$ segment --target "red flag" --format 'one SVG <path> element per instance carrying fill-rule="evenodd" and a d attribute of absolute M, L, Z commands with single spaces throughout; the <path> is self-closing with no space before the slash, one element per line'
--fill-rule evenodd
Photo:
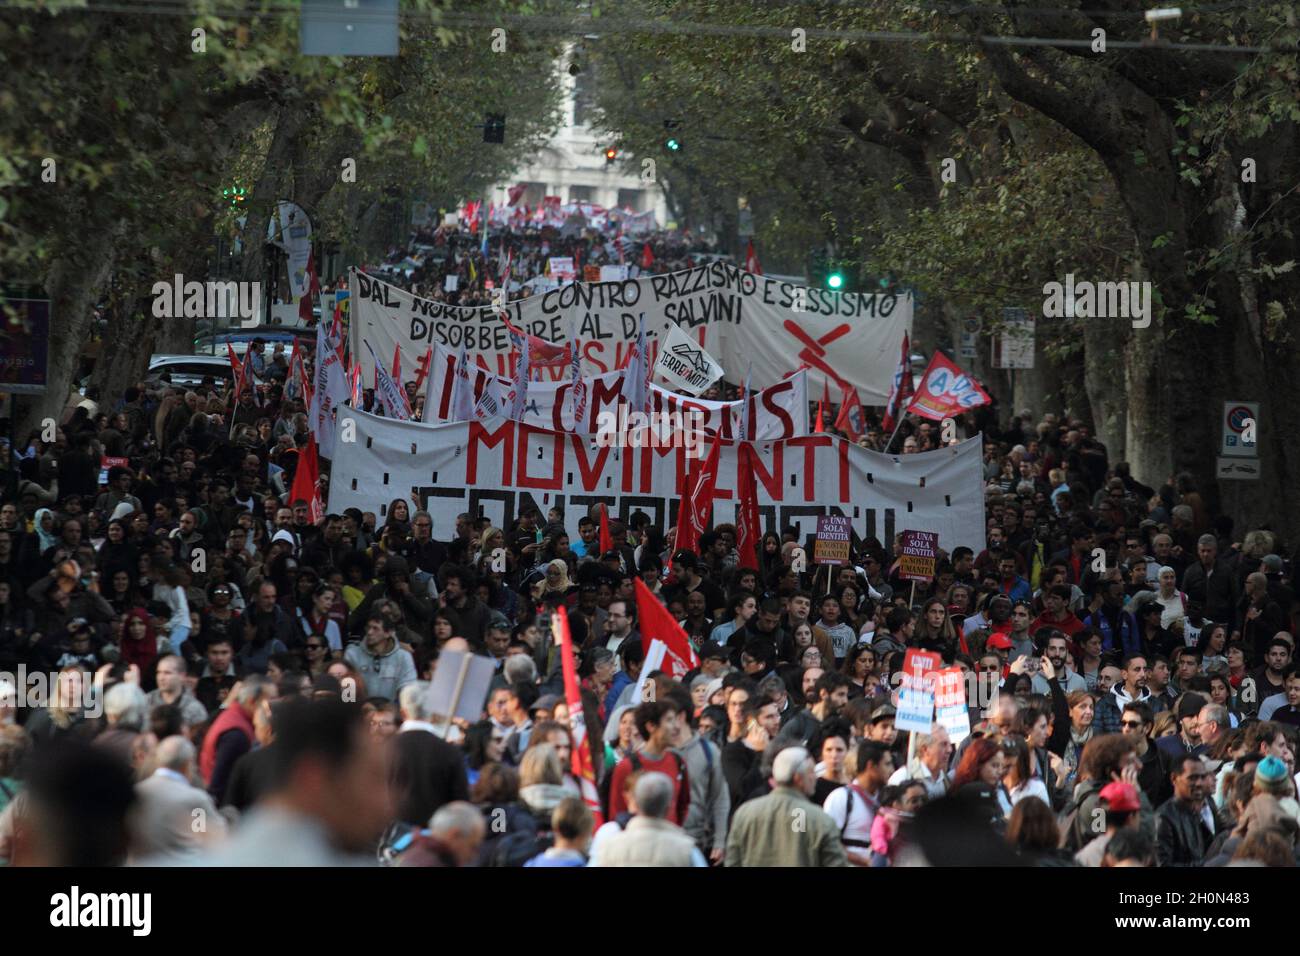
<path fill-rule="evenodd" d="M 683 505 L 678 516 L 675 549 L 698 551 L 699 541 L 707 527 L 712 508 L 720 457 L 721 439 L 716 433 L 708 456 L 702 460 L 697 460 L 687 483 L 687 493 L 683 499 Z"/>
<path fill-rule="evenodd" d="M 556 345 L 524 331 L 512 325 L 506 313 L 502 312 L 500 316 L 509 333 L 516 335 L 527 341 L 529 350 L 529 362 L 530 368 L 546 366 L 563 367 L 570 364 L 571 354 L 569 345 Z"/>
<path fill-rule="evenodd" d="M 905 331 L 902 346 L 900 360 L 895 373 L 882 422 L 883 431 L 892 433 L 901 409 L 905 407 L 913 392 L 910 365 L 910 352 L 909 337 Z"/>
<path fill-rule="evenodd" d="M 737 530 L 737 548 L 741 567 L 759 568 L 759 545 L 762 537 L 761 522 L 758 505 L 752 446 L 747 442 L 741 442 L 738 447 L 739 455 L 739 472 L 737 486 L 738 502 L 736 526 Z"/>
<path fill-rule="evenodd" d="M 865 414 L 860 402 L 856 387 L 848 386 L 844 392 L 838 416 L 833 426 L 847 433 L 853 441 L 857 441 L 865 432 Z"/>
<path fill-rule="evenodd" d="M 317 448 L 314 436 L 309 434 L 307 445 L 299 450 L 298 461 L 290 496 L 290 503 L 302 500 L 309 504 L 311 520 L 314 524 L 324 517 L 324 508 L 319 491 L 319 464 Z"/>
<path fill-rule="evenodd" d="M 906 408 L 907 412 L 928 419 L 939 421 L 991 402 L 991 398 L 975 379 L 967 374 L 940 352 L 936 351 L 921 381 L 920 388 Z"/>
<path fill-rule="evenodd" d="M 824 379 L 824 394 L 818 405 L 815 427 L 815 433 L 821 433 L 825 432 L 824 419 L 825 406 L 829 405 L 829 379 Z"/>
<path fill-rule="evenodd" d="M 528 185 L 525 183 L 520 183 L 515 186 L 508 189 L 508 205 L 512 207 L 516 205 L 526 190 Z"/>
<path fill-rule="evenodd" d="M 556 608 L 552 618 L 552 630 L 560 651 L 567 706 L 569 725 L 574 745 L 571 752 L 571 769 L 579 784 L 583 799 L 595 817 L 595 823 L 597 827 L 603 823 L 590 740 L 588 736 L 570 629 L 565 608 L 561 605 Z"/>
<path fill-rule="evenodd" d="M 227 343 L 230 362 L 234 376 L 234 399 L 237 401 L 244 387 L 245 381 L 245 364 L 240 362 L 233 349 L 233 345 L 228 341 Z"/>
<path fill-rule="evenodd" d="M 643 269 L 649 269 L 653 267 L 655 260 L 649 243 L 647 241 L 643 246 L 641 265 Z"/>
<path fill-rule="evenodd" d="M 745 261 L 745 270 L 757 275 L 762 276 L 763 272 L 756 253 L 752 239 L 748 243 Z"/>
<path fill-rule="evenodd" d="M 665 668 L 674 680 L 681 680 L 687 672 L 699 666 L 699 660 L 686 634 L 666 608 L 655 596 L 639 576 L 634 578 L 637 608 L 638 623 L 644 646 L 648 648 L 650 640 L 660 640 L 666 647 Z"/>
<path fill-rule="evenodd" d="M 599 545 L 602 556 L 614 547 L 608 521 L 608 506 L 602 502 L 601 507 L 599 537 Z"/>
<path fill-rule="evenodd" d="M 314 252 L 309 251 L 307 269 L 309 280 L 307 289 L 299 303 L 299 315 L 305 324 L 310 324 L 313 318 L 312 309 L 313 295 L 320 293 L 320 286 L 314 263 Z"/>

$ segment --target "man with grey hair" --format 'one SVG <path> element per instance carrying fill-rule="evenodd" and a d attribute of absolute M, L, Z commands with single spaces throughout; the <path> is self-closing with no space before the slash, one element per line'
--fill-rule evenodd
<path fill-rule="evenodd" d="M 621 832 L 612 834 L 598 845 L 597 854 L 590 865 L 600 867 L 707 867 L 705 859 L 692 838 L 681 828 L 667 819 L 674 798 L 675 784 L 666 774 L 652 771 L 641 774 L 631 792 L 638 811 Z"/>
<path fill-rule="evenodd" d="M 226 821 L 216 808 L 209 794 L 192 783 L 195 768 L 196 748 L 186 738 L 176 735 L 165 738 L 156 749 L 157 768 L 151 776 L 136 785 L 137 802 L 134 808 L 133 842 L 129 860 L 155 865 L 189 862 L 195 858 L 206 844 L 220 841 L 226 835 Z"/>
<path fill-rule="evenodd" d="M 96 745 L 113 750 L 126 762 L 136 766 L 157 741 L 151 735 L 145 736 L 148 708 L 146 696 L 136 682 L 124 681 L 114 685 L 105 693 L 103 707 L 108 728 L 96 738 Z"/>
<path fill-rule="evenodd" d="M 815 761 L 804 747 L 788 747 L 780 752 L 773 762 L 772 773 L 775 789 L 768 795 L 748 801 L 738 809 L 732 821 L 726 851 L 726 866 L 849 866 L 839 832 L 829 815 L 808 799 L 816 787 Z"/>
<path fill-rule="evenodd" d="M 200 770 L 209 792 L 219 805 L 223 802 L 224 792 L 235 762 L 252 748 L 255 737 L 253 718 L 262 701 L 276 696 L 276 686 L 261 675 L 250 675 L 232 688 L 224 706 L 205 734 L 199 761 Z"/>
<path fill-rule="evenodd" d="M 401 867 L 462 867 L 471 865 L 476 859 L 481 845 L 486 835 L 486 825 L 483 814 L 476 806 L 466 801 L 456 801 L 439 808 L 429 821 L 428 829 L 417 834 L 395 864 Z"/>
<path fill-rule="evenodd" d="M 945 795 L 950 785 L 949 761 L 953 748 L 947 730 L 937 722 L 932 725 L 930 733 L 918 735 L 916 754 L 902 767 L 898 768 L 888 780 L 889 785 L 898 785 L 910 780 L 919 780 L 925 785 L 928 799 L 937 799 Z"/>
<path fill-rule="evenodd" d="M 1218 539 L 1212 534 L 1204 534 L 1196 541 L 1196 560 L 1187 567 L 1182 578 L 1181 588 L 1186 594 L 1190 603 L 1199 603 L 1207 620 L 1225 625 L 1230 633 L 1236 620 L 1234 612 L 1237 596 L 1230 565 L 1218 558 Z"/>
<path fill-rule="evenodd" d="M 1209 758 L 1208 753 L 1215 743 L 1231 730 L 1229 713 L 1226 707 L 1220 704 L 1208 703 L 1201 708 L 1198 715 L 1199 744 L 1193 751 L 1205 756 L 1212 772 L 1216 772 L 1221 762 Z"/>
<path fill-rule="evenodd" d="M 401 689 L 399 703 L 403 722 L 396 737 L 390 779 L 398 810 L 397 819 L 417 828 L 430 819 L 439 808 L 456 801 L 469 799 L 467 776 L 463 756 L 459 748 L 441 739 L 431 719 L 429 694 L 430 684 L 425 681 L 415 681 Z"/>

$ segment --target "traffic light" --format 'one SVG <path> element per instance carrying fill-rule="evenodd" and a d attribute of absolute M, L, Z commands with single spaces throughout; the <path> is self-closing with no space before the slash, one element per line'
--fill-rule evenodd
<path fill-rule="evenodd" d="M 504 142 L 506 123 L 506 118 L 504 114 L 487 114 L 485 118 L 483 137 L 483 142 L 500 144 Z"/>
<path fill-rule="evenodd" d="M 612 165 L 618 157 L 618 150 L 613 147 L 609 147 L 604 150 L 604 155 L 607 166 Z"/>
<path fill-rule="evenodd" d="M 836 268 L 829 272 L 826 277 L 826 284 L 828 288 L 835 291 L 839 291 L 843 288 L 845 281 L 845 277 L 842 270 Z"/>
<path fill-rule="evenodd" d="M 233 208 L 238 207 L 246 201 L 247 197 L 245 188 L 241 186 L 235 185 L 222 188 L 222 197 L 223 201 Z"/>
<path fill-rule="evenodd" d="M 674 120 L 664 120 L 664 128 L 667 135 L 664 144 L 666 149 L 672 152 L 679 152 L 682 148 L 682 140 L 676 134 L 681 122 Z"/>

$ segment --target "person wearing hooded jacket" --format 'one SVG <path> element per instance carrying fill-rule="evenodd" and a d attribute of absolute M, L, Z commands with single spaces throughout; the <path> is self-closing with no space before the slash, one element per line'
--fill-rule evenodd
<path fill-rule="evenodd" d="M 363 640 L 349 645 L 343 659 L 363 675 L 368 695 L 396 701 L 402 688 L 419 679 L 411 653 L 400 647 L 390 625 L 382 614 L 376 611 L 369 615 Z"/>
<path fill-rule="evenodd" d="M 433 611 L 429 601 L 417 595 L 411 587 L 408 563 L 398 555 L 389 555 L 384 570 L 384 580 L 370 587 L 361 602 L 348 618 L 349 631 L 354 634 L 360 634 L 371 615 L 375 602 L 382 599 L 390 600 L 401 608 L 404 621 L 415 630 L 432 623 Z"/>

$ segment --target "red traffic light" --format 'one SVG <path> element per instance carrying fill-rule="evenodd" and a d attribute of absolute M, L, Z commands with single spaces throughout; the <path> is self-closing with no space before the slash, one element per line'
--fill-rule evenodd
<path fill-rule="evenodd" d="M 607 162 L 612 162 L 617 158 L 618 152 L 617 148 L 610 147 L 605 149 L 604 155 Z"/>

